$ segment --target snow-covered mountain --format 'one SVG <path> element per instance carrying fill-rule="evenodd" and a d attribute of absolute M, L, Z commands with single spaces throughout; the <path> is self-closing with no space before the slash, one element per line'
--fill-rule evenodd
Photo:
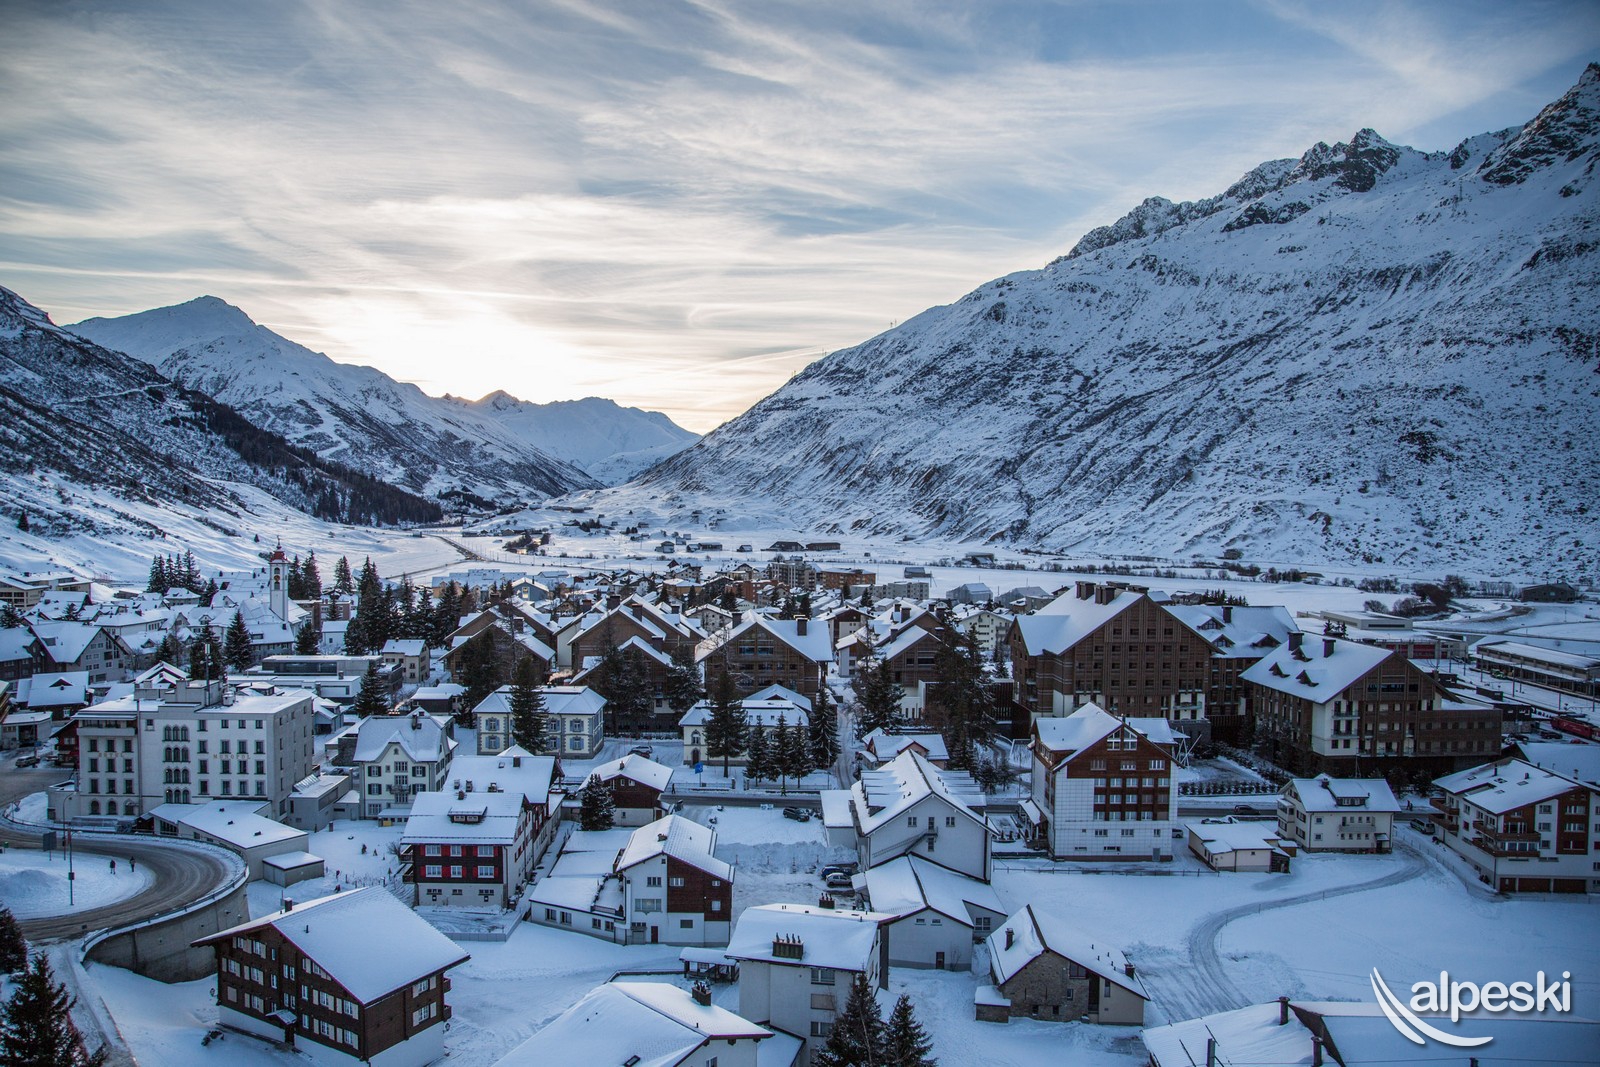
<path fill-rule="evenodd" d="M 500 390 L 474 402 L 446 396 L 447 400 L 497 421 L 510 435 L 582 469 L 604 485 L 614 485 L 629 480 L 657 462 L 670 457 L 698 440 L 700 436 L 679 426 L 663 413 L 618 405 L 612 400 L 592 397 L 579 400 L 536 403 L 518 399 Z"/>
<path fill-rule="evenodd" d="M 0 503 L 19 531 L 59 541 L 80 535 L 161 538 L 168 516 L 226 533 L 281 521 L 285 506 L 328 520 L 377 524 L 438 519 L 439 505 L 318 456 L 259 426 L 203 392 L 178 385 L 148 365 L 56 327 L 42 311 L 8 289 L 0 288 Z"/>
<path fill-rule="evenodd" d="M 242 310 L 209 295 L 181 304 L 117 318 L 94 318 L 66 327 L 80 336 L 153 365 L 170 378 L 219 398 L 261 425 L 321 455 L 419 493 L 442 498 L 458 492 L 490 500 L 523 500 L 554 495 L 599 484 L 582 470 L 518 438 L 490 416 L 462 404 L 428 396 L 412 384 L 400 383 L 374 368 L 338 363 L 253 322 Z"/>
<path fill-rule="evenodd" d="M 1576 86 L 1525 126 L 1470 138 L 1448 153 L 1394 146 L 1372 131 L 1257 167 L 1221 195 L 1188 204 L 1152 198 L 1044 268 L 999 279 L 875 338 L 814 363 L 769 397 L 629 486 L 578 497 L 670 517 L 699 509 L 730 522 L 787 519 L 795 528 L 964 538 L 1055 550 L 1176 556 L 1238 548 L 1257 560 L 1449 566 L 1489 573 L 1578 571 L 1593 565 L 1600 458 L 1593 437 L 1600 405 L 1600 66 L 1590 65 Z"/>

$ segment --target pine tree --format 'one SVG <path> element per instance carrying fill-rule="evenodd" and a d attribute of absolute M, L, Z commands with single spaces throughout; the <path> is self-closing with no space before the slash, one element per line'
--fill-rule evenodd
<path fill-rule="evenodd" d="M 334 590 L 340 594 L 349 595 L 354 588 L 351 566 L 347 557 L 341 556 L 335 566 Z"/>
<path fill-rule="evenodd" d="M 724 671 L 718 674 L 711 698 L 711 706 L 705 729 L 706 752 L 709 757 L 722 759 L 724 776 L 728 775 L 730 758 L 739 756 L 745 749 L 748 731 L 746 715 L 730 673 Z"/>
<path fill-rule="evenodd" d="M 11 602 L 0 604 L 0 628 L 11 629 L 16 628 L 24 624 L 25 620 L 21 614 Z"/>
<path fill-rule="evenodd" d="M 27 944 L 19 924 L 10 909 L 0 905 L 0 974 L 11 974 L 21 970 L 28 962 Z"/>
<path fill-rule="evenodd" d="M 944 639 L 935 655 L 936 680 L 928 701 L 944 714 L 944 735 L 951 769 L 969 770 L 974 766 L 976 746 L 986 741 L 993 732 L 994 704 L 990 688 L 986 685 L 982 654 L 978 648 L 975 636 L 946 629 L 942 631 Z"/>
<path fill-rule="evenodd" d="M 608 830 L 613 827 L 615 819 L 614 801 L 610 788 L 596 775 L 591 775 L 582 788 L 580 795 L 580 828 L 586 831 Z"/>
<path fill-rule="evenodd" d="M 759 724 L 751 724 L 747 745 L 746 777 L 752 781 L 766 780 L 774 777 L 772 751 L 767 729 Z"/>
<path fill-rule="evenodd" d="M 854 687 L 859 707 L 856 726 L 859 737 L 877 729 L 886 729 L 894 724 L 898 716 L 902 689 L 894 680 L 889 662 L 885 660 L 870 660 L 861 665 Z"/>
<path fill-rule="evenodd" d="M 663 684 L 663 694 L 669 707 L 677 714 L 681 716 L 702 699 L 705 694 L 701 686 L 699 672 L 693 663 L 691 653 L 681 649 L 672 654 L 673 665 L 666 673 Z"/>
<path fill-rule="evenodd" d="M 784 714 L 780 713 L 777 733 L 773 755 L 780 778 L 782 792 L 787 793 L 787 778 L 801 779 L 813 769 L 810 754 L 810 739 L 808 729 L 800 723 L 789 725 Z"/>
<path fill-rule="evenodd" d="M 291 560 L 288 570 L 286 591 L 289 599 L 294 600 L 306 599 L 304 587 L 303 570 L 299 556 L 295 555 Z"/>
<path fill-rule="evenodd" d="M 314 618 L 308 617 L 296 632 L 294 651 L 298 655 L 308 656 L 317 654 L 321 644 L 321 635 L 314 623 Z"/>
<path fill-rule="evenodd" d="M 220 680 L 225 678 L 227 665 L 226 654 L 221 635 L 212 630 L 208 622 L 205 631 L 208 636 L 208 650 L 209 672 L 207 680 Z"/>
<path fill-rule="evenodd" d="M 809 732 L 810 759 L 815 769 L 828 769 L 834 767 L 840 756 L 840 746 L 838 738 L 838 717 L 826 687 L 821 687 L 814 701 Z"/>
<path fill-rule="evenodd" d="M 738 611 L 738 599 L 731 585 L 725 587 L 720 599 L 720 606 L 725 610 L 736 615 Z"/>
<path fill-rule="evenodd" d="M 190 550 L 186 549 L 182 558 L 181 567 L 181 579 L 178 583 L 191 591 L 198 592 L 205 586 L 194 556 Z"/>
<path fill-rule="evenodd" d="M 166 577 L 163 558 L 159 555 L 153 557 L 146 592 L 165 593 L 169 587 Z"/>
<path fill-rule="evenodd" d="M 391 708 L 386 688 L 379 676 L 376 661 L 369 662 L 356 698 L 352 706 L 353 713 L 359 717 L 386 714 Z"/>
<path fill-rule="evenodd" d="M 902 994 L 898 999 L 885 1026 L 883 1058 L 880 1062 L 886 1067 L 936 1067 L 937 1061 L 928 1055 L 932 1050 L 933 1044 L 925 1029 L 916 1018 L 909 996 Z"/>
<path fill-rule="evenodd" d="M 236 610 L 235 614 L 226 631 L 225 646 L 226 663 L 237 671 L 243 671 L 253 663 L 254 652 L 248 627 L 240 610 Z"/>
<path fill-rule="evenodd" d="M 322 594 L 322 582 L 316 559 L 315 551 L 310 551 L 305 562 L 302 573 L 305 591 L 305 599 L 319 599 Z"/>
<path fill-rule="evenodd" d="M 546 735 L 546 707 L 533 657 L 520 660 L 516 669 L 515 680 L 509 700 L 512 738 L 514 743 L 531 753 L 538 754 L 548 746 Z"/>
<path fill-rule="evenodd" d="M 27 512 L 25 510 L 20 512 L 17 522 L 17 527 L 20 532 L 30 532 L 30 525 Z"/>
<path fill-rule="evenodd" d="M 37 953 L 15 986 L 12 996 L 0 1009 L 0 1063 L 8 1067 L 98 1067 L 105 1062 L 106 1052 L 103 1048 L 91 1055 L 85 1048 L 82 1036 L 71 1019 L 70 1010 L 74 1002 L 68 994 L 64 983 L 56 983 L 45 953 Z"/>
<path fill-rule="evenodd" d="M 213 674 L 210 658 L 211 648 L 214 643 L 214 637 L 208 620 L 205 620 L 190 647 L 189 670 L 190 679 L 196 681 L 210 680 Z"/>
<path fill-rule="evenodd" d="M 164 662 L 176 667 L 183 656 L 183 650 L 182 643 L 173 632 L 169 631 L 164 635 L 155 655 L 156 662 Z"/>
<path fill-rule="evenodd" d="M 811 1056 L 813 1067 L 877 1067 L 884 1063 L 885 1028 L 872 985 L 864 974 L 856 973 L 853 979 L 849 996 L 844 1010 L 835 1021 L 825 1044 Z"/>

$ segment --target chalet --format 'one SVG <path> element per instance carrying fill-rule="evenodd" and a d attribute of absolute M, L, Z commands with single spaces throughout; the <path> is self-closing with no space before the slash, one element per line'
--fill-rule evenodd
<path fill-rule="evenodd" d="M 950 870 L 919 856 L 904 856 L 873 867 L 856 877 L 871 910 L 895 916 L 887 926 L 891 965 L 912 967 L 959 970 L 971 969 L 974 942 L 981 942 L 1006 916 L 994 888 L 987 882 Z"/>
<path fill-rule="evenodd" d="M 1258 743 L 1265 741 L 1272 762 L 1297 772 L 1360 776 L 1395 770 L 1447 772 L 1469 767 L 1499 752 L 1503 717 L 1494 707 L 1451 702 L 1429 675 L 1399 653 L 1375 646 L 1332 638 L 1310 639 L 1296 630 L 1285 642 L 1243 673 L 1255 719 Z"/>
<path fill-rule="evenodd" d="M 418 794 L 442 789 L 456 744 L 451 724 L 414 710 L 410 715 L 374 716 L 361 721 L 356 728 L 354 748 L 350 764 L 361 798 L 361 815 L 366 818 L 400 817 Z"/>
<path fill-rule="evenodd" d="M 1063 917 L 1027 906 L 1010 918 L 988 938 L 991 986 L 980 988 L 976 997 L 978 1020 L 1006 1022 L 1012 1017 L 1120 1025 L 1142 1025 L 1148 995 L 1135 969 L 1121 951 L 1072 927 Z"/>
<path fill-rule="evenodd" d="M 47 660 L 43 646 L 28 627 L 18 626 L 9 628 L 0 628 L 0 682 L 14 682 L 32 675 L 42 669 Z"/>
<path fill-rule="evenodd" d="M 595 768 L 585 780 L 597 779 L 609 788 L 614 803 L 615 825 L 627 827 L 641 826 L 659 819 L 664 814 L 661 796 L 670 783 L 672 769 L 640 755 L 631 753 L 621 759 L 605 763 Z"/>
<path fill-rule="evenodd" d="M 1175 825 L 1177 789 L 1171 784 L 1176 738 L 1163 718 L 1121 719 L 1090 703 L 1066 718 L 1040 718 L 1034 720 L 1032 800 L 1043 815 L 1042 835 L 1053 858 L 1171 860 L 1174 840 L 1183 832 Z"/>
<path fill-rule="evenodd" d="M 1443 812 L 1443 842 L 1474 868 L 1481 881 L 1502 892 L 1596 893 L 1600 888 L 1600 846 L 1591 828 L 1600 824 L 1600 791 L 1594 784 L 1548 770 L 1519 759 L 1501 759 L 1435 780 L 1443 795 L 1432 802 Z"/>
<path fill-rule="evenodd" d="M 1312 779 L 1292 779 L 1283 786 L 1277 804 L 1277 829 L 1280 836 L 1308 852 L 1389 852 L 1392 846 L 1394 817 L 1403 811 L 1386 781 L 1379 779 L 1334 779 L 1325 774 Z"/>
<path fill-rule="evenodd" d="M 453 1015 L 444 998 L 451 985 L 444 972 L 467 961 L 468 955 L 381 887 L 365 887 L 295 905 L 197 940 L 194 947 L 210 946 L 216 951 L 218 1015 L 223 1026 L 291 1045 L 315 1061 L 337 1067 L 357 1063 L 381 1063 L 389 1067 L 421 1067 L 443 1056 L 444 1025 Z"/>
<path fill-rule="evenodd" d="M 773 619 L 751 614 L 735 628 L 704 643 L 696 657 L 703 668 L 707 690 L 714 691 L 717 680 L 724 673 L 730 673 L 741 696 L 777 683 L 814 700 L 824 682 L 833 654 L 827 628 L 804 617 L 791 620 Z"/>
<path fill-rule="evenodd" d="M 948 751 L 942 735 L 935 733 L 890 733 L 882 729 L 875 729 L 862 738 L 863 746 L 860 754 L 872 765 L 881 765 L 891 761 L 907 750 L 916 751 L 933 766 L 942 769 L 948 764 Z"/>
<path fill-rule="evenodd" d="M 1203 719 L 1212 650 L 1205 639 L 1181 623 L 1143 589 L 1115 583 L 1081 582 L 1032 614 L 1019 616 L 1008 635 L 1016 699 L 1036 716 L 1065 715 L 1090 702 L 1120 715 L 1166 718 L 1169 722 Z"/>
<path fill-rule="evenodd" d="M 822 795 L 825 826 L 833 843 L 855 846 L 862 870 L 901 856 L 915 855 L 986 882 L 993 872 L 989 829 L 984 811 L 985 799 L 968 773 L 937 769 L 914 750 L 908 750 L 881 767 L 865 771 L 850 790 L 824 790 Z"/>
<path fill-rule="evenodd" d="M 887 989 L 890 964 L 886 927 L 893 915 L 780 903 L 750 907 L 742 911 L 725 954 L 740 965 L 739 1014 L 773 1028 L 800 1037 L 806 1042 L 799 1063 L 805 1067 L 824 1042 L 846 1004 L 855 975 L 864 975 L 875 988 Z"/>
<path fill-rule="evenodd" d="M 480 791 L 426 792 L 414 796 L 401 845 L 403 879 L 414 886 L 415 904 L 502 908 L 511 908 L 534 862 L 535 814 L 546 809 L 527 804 L 522 794 L 497 788 Z"/>
<path fill-rule="evenodd" d="M 587 686 L 577 685 L 539 686 L 545 702 L 545 745 L 540 754 L 575 759 L 588 759 L 595 755 L 603 739 L 605 698 Z M 489 694 L 476 706 L 478 754 L 484 756 L 497 755 L 513 742 L 510 700 L 512 688 L 508 684 Z"/>
<path fill-rule="evenodd" d="M 663 1067 L 792 1067 L 800 1051 L 799 1039 L 757 1025 L 711 1002 L 710 989 L 703 985 L 687 990 L 657 982 L 612 982 L 596 988 L 502 1058 L 494 1067 L 548 1067 L 572 1064 L 646 1064 Z"/>
<path fill-rule="evenodd" d="M 122 640 L 101 626 L 90 622 L 35 622 L 31 628 L 43 649 L 47 669 L 55 673 L 85 672 L 90 683 L 123 680 L 134 665 L 134 653 Z"/>

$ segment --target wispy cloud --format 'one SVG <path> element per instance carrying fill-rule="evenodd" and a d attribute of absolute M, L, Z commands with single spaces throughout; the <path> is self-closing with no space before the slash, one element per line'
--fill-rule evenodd
<path fill-rule="evenodd" d="M 742 409 L 819 354 L 862 339 L 998 274 L 1041 264 L 1146 196 L 1201 197 L 1256 163 L 1371 124 L 1390 136 L 1457 137 L 1520 119 L 1571 81 L 1600 36 L 1591 5 L 1547 4 L 1531 19 L 1495 6 L 1262 3 L 1252 8 L 1182 3 L 855 4 L 834 0 L 749 5 L 717 0 L 616 3 L 356 3 L 316 0 L 260 6 L 82 1 L 19 7 L 0 43 L 0 259 L 6 282 L 63 319 L 125 313 L 214 291 L 292 338 L 438 391 L 474 396 L 498 387 L 535 400 L 599 394 L 668 412 L 701 430 Z"/>

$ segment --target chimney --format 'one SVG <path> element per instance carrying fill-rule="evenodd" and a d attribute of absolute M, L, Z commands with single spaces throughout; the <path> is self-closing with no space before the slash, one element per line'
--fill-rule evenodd
<path fill-rule="evenodd" d="M 831 893 L 825 892 L 819 895 L 818 903 L 818 907 L 825 910 L 836 910 L 836 904 L 835 899 Z"/>
<path fill-rule="evenodd" d="M 1005 945 L 1006 949 L 1011 949 L 1014 945 L 1015 937 L 1015 933 L 1014 929 L 1008 926 L 1005 931 L 1006 936 Z"/>
<path fill-rule="evenodd" d="M 1135 965 L 1128 961 L 1124 966 L 1125 975 L 1130 978 L 1135 977 L 1136 971 Z"/>
<path fill-rule="evenodd" d="M 1287 1025 L 1289 1018 L 1289 999 L 1286 995 L 1278 997 L 1279 1011 L 1279 1026 Z"/>
<path fill-rule="evenodd" d="M 621 604 L 621 597 L 617 594 L 613 593 L 609 593 L 606 598 L 606 604 L 607 610 L 614 610 Z"/>
<path fill-rule="evenodd" d="M 1291 652 L 1299 652 L 1301 648 L 1304 635 L 1302 631 L 1297 630 L 1289 632 L 1288 639 L 1288 645 Z"/>
<path fill-rule="evenodd" d="M 644 619 L 644 605 L 637 601 L 632 601 L 630 605 L 631 612 L 637 619 Z"/>
<path fill-rule="evenodd" d="M 1334 639 L 1330 637 L 1325 637 L 1323 641 L 1323 658 L 1331 658 L 1334 653 Z"/>
<path fill-rule="evenodd" d="M 1087 581 L 1077 580 L 1075 590 L 1077 598 L 1081 600 L 1087 600 L 1094 596 L 1096 587 L 1096 583 Z"/>
<path fill-rule="evenodd" d="M 772 951 L 774 957 L 780 959 L 802 960 L 804 953 L 803 941 L 799 936 L 778 934 L 774 937 Z"/>
<path fill-rule="evenodd" d="M 797 636 L 807 636 L 809 617 L 799 616 L 795 618 Z"/>
<path fill-rule="evenodd" d="M 710 988 L 706 983 L 697 981 L 691 988 L 691 997 L 696 1004 L 707 1007 L 711 1006 L 711 992 Z"/>
<path fill-rule="evenodd" d="M 284 912 L 292 911 L 294 904 L 294 900 L 285 898 L 284 903 Z"/>
<path fill-rule="evenodd" d="M 1323 1048 L 1321 1040 L 1314 1034 L 1311 1036 L 1312 1044 L 1312 1060 L 1311 1067 L 1322 1067 L 1324 1062 L 1323 1057 Z"/>
<path fill-rule="evenodd" d="M 1096 586 L 1095 595 L 1095 603 L 1102 606 L 1110 604 L 1117 594 L 1117 590 L 1114 589 L 1109 585 Z"/>
<path fill-rule="evenodd" d="M 1222 608 L 1222 621 L 1226 624 L 1232 623 L 1232 605 L 1225 604 Z"/>

